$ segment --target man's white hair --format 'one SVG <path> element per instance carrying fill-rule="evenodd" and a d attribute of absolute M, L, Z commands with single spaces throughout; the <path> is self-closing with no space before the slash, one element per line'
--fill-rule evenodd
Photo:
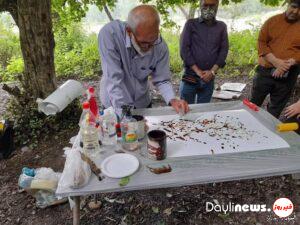
<path fill-rule="evenodd" d="M 132 31 L 135 32 L 138 25 L 141 24 L 145 23 L 149 21 L 149 17 L 148 14 L 144 14 L 139 12 L 139 8 L 146 7 L 152 8 L 156 13 L 154 13 L 154 18 L 152 18 L 156 23 L 160 24 L 160 18 L 158 13 L 156 9 L 152 6 L 146 5 L 141 5 L 143 6 L 138 6 L 132 9 L 129 13 L 127 19 L 127 24 Z"/>

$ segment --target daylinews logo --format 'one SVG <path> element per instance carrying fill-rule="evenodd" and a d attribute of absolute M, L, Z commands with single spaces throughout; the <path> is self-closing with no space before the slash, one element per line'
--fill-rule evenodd
<path fill-rule="evenodd" d="M 218 212 L 222 212 L 225 214 L 235 212 L 270 212 L 272 209 L 276 215 L 281 218 L 287 217 L 291 215 L 292 214 L 294 210 L 294 206 L 292 202 L 287 198 L 280 198 L 275 201 L 273 205 L 273 208 L 268 208 L 266 204 L 237 204 L 230 202 L 228 203 L 230 204 L 221 204 L 216 200 L 215 199 L 213 204 L 213 202 L 206 202 L 206 211 L 209 212 L 213 211 Z"/>
<path fill-rule="evenodd" d="M 294 210 L 294 206 L 292 202 L 287 198 L 280 198 L 275 201 L 273 205 L 273 210 L 275 214 L 281 218 L 287 217 L 291 215 L 292 214 Z"/>
<path fill-rule="evenodd" d="M 271 209 L 269 208 L 267 208 L 266 204 L 246 204 L 240 205 L 242 204 L 237 204 L 230 202 L 228 202 L 230 203 L 225 205 L 215 204 L 211 202 L 206 202 L 206 211 L 209 212 L 213 211 L 218 212 L 222 212 L 225 214 L 226 214 L 230 212 L 264 212 L 271 211 Z"/>

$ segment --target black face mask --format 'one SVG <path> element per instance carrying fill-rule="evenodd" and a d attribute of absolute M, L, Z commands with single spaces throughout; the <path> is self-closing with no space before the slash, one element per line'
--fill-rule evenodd
<path fill-rule="evenodd" d="M 207 20 L 205 21 L 210 21 L 215 19 L 216 17 L 217 12 L 216 9 L 209 7 L 204 7 L 206 8 L 201 8 L 201 15 L 202 19 Z"/>

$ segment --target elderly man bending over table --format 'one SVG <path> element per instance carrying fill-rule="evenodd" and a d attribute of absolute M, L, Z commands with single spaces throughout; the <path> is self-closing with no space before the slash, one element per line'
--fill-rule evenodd
<path fill-rule="evenodd" d="M 136 6 L 129 14 L 127 22 L 122 22 L 118 20 L 113 21 L 105 25 L 101 30 L 98 37 L 99 43 L 99 50 L 102 61 L 102 66 L 103 74 L 100 86 L 100 98 L 105 108 L 112 106 L 118 115 L 121 115 L 121 105 L 130 105 L 136 108 L 142 108 L 151 107 L 151 102 L 148 79 L 151 75 L 153 84 L 158 88 L 166 103 L 170 105 L 179 113 L 186 113 L 189 109 L 188 104 L 184 101 L 175 98 L 175 94 L 170 80 L 171 74 L 169 64 L 169 54 L 167 45 L 160 35 L 159 32 L 160 19 L 157 11 L 154 7 L 146 5 Z"/>

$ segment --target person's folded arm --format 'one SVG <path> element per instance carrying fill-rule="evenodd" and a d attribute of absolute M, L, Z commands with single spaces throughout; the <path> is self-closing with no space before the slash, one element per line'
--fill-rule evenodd
<path fill-rule="evenodd" d="M 124 86 L 124 77 L 125 75 L 122 66 L 120 54 L 116 49 L 116 43 L 114 42 L 113 33 L 104 27 L 100 32 L 98 37 L 99 45 L 99 51 L 101 58 L 101 64 L 103 73 L 108 81 L 106 84 L 107 92 L 109 95 L 109 99 L 112 106 L 118 115 L 121 115 L 121 106 L 125 104 L 133 105 L 133 103 L 129 103 L 127 98 L 125 100 L 125 92 L 128 90 Z"/>
<path fill-rule="evenodd" d="M 226 64 L 226 59 L 228 54 L 229 48 L 229 43 L 228 36 L 227 27 L 226 24 L 223 30 L 222 35 L 221 44 L 219 52 L 218 57 L 215 64 L 212 69 L 215 73 L 219 68 L 223 68 Z"/>
<path fill-rule="evenodd" d="M 171 100 L 175 98 L 175 93 L 172 86 L 171 79 L 171 75 L 169 59 L 169 54 L 167 46 L 165 42 L 162 43 L 163 48 L 161 49 L 160 56 L 157 62 L 155 69 L 152 74 L 152 82 L 159 91 L 162 96 L 167 104 L 169 104 Z"/>

